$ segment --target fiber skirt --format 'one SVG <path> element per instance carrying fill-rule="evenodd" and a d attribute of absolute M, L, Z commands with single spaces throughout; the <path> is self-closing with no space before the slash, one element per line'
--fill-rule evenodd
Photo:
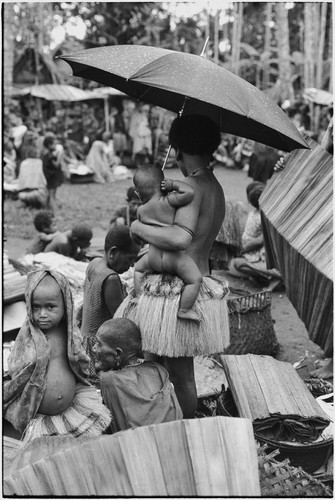
<path fill-rule="evenodd" d="M 74 398 L 70 406 L 65 411 L 58 415 L 50 415 L 36 414 L 35 418 L 30 421 L 24 433 L 23 442 L 25 444 L 38 437 L 45 436 L 61 436 L 70 435 L 74 437 L 83 436 L 99 436 L 109 425 L 112 418 L 109 409 L 103 405 L 101 397 L 95 387 L 77 383 L 76 390 Z"/>
<path fill-rule="evenodd" d="M 218 280 L 212 277 L 204 277 L 194 308 L 201 319 L 199 324 L 188 320 L 181 320 L 176 316 L 179 308 L 180 295 L 183 289 L 184 284 L 178 277 L 167 274 L 153 274 L 149 273 L 142 276 L 142 292 L 137 298 L 131 291 L 116 311 L 113 317 L 125 317 L 135 322 L 141 331 L 143 351 L 170 357 L 192 357 L 200 355 L 208 355 L 221 352 L 228 346 L 230 341 L 228 312 L 226 298 L 229 291 L 227 282 Z"/>

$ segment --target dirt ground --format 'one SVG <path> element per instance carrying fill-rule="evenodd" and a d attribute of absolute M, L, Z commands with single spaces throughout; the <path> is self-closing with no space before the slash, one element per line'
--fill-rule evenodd
<path fill-rule="evenodd" d="M 308 378 L 311 371 L 316 367 L 315 362 L 323 357 L 323 351 L 316 345 L 310 341 L 306 329 L 286 295 L 284 290 L 272 292 L 272 315 L 276 334 L 280 347 L 277 359 L 289 362 L 293 364 L 306 357 L 298 371 L 299 375 L 304 379 Z M 221 183 L 227 197 L 235 201 L 246 203 L 246 186 L 251 180 L 245 171 L 229 169 L 219 166 L 215 170 L 215 174 Z M 18 259 L 23 256 L 28 240 L 7 235 L 5 229 L 4 234 L 7 240 L 4 246 L 10 258 Z M 218 273 L 225 276 L 231 286 L 237 288 L 245 288 L 252 292 L 261 291 L 250 281 L 232 277 L 219 270 Z M 98 220 L 95 228 L 94 226 L 92 246 L 97 249 L 103 247 L 103 241 L 106 231 Z M 182 179 L 182 174 L 176 169 L 168 169 L 165 177 Z M 66 189 L 67 195 L 71 185 L 60 188 L 59 197 L 61 201 Z M 131 178 L 126 183 L 122 182 L 122 190 L 126 191 L 126 188 L 132 184 Z M 82 185 L 83 197 L 85 199 L 85 185 Z M 117 191 L 121 187 L 116 183 L 115 187 Z M 12 222 L 4 220 L 6 225 Z M 73 187 L 78 190 L 78 185 Z M 92 190 L 92 184 L 89 189 Z"/>

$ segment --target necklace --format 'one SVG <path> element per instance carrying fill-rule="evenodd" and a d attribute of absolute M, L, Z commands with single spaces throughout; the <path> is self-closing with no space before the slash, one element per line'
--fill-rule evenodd
<path fill-rule="evenodd" d="M 194 176 L 198 173 L 202 171 L 209 170 L 209 169 L 208 165 L 207 167 L 201 167 L 193 171 L 190 175 L 190 176 Z"/>

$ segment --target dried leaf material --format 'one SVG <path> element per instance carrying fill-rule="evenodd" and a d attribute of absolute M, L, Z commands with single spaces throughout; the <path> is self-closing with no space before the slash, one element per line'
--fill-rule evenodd
<path fill-rule="evenodd" d="M 257 452 L 251 422 L 246 419 L 223 417 L 213 417 L 205 419 L 185 420 L 137 428 L 98 438 L 85 440 L 49 437 L 37 443 L 35 458 L 33 441 L 25 451 L 28 455 L 29 463 L 22 455 L 20 462 L 21 466 L 4 479 L 4 489 L 6 494 L 57 496 L 61 495 L 84 496 L 100 495 L 117 496 L 245 496 L 260 496 Z M 44 449 L 44 457 L 40 454 Z M 56 448 L 63 450 L 56 452 Z"/>
<path fill-rule="evenodd" d="M 329 423 L 329 418 L 322 410 L 290 363 L 278 361 L 269 356 L 260 356 L 247 354 L 238 356 L 228 355 L 220 356 L 240 417 L 250 418 L 253 422 L 255 432 L 259 432 L 265 437 L 282 440 L 306 442 L 311 442 L 318 438 Z"/>
<path fill-rule="evenodd" d="M 287 161 L 284 169 L 270 179 L 260 199 L 260 204 L 268 265 L 278 269 L 284 281 L 287 295 L 305 325 L 311 340 L 323 349 L 327 357 L 333 356 L 333 278 L 332 274 L 333 238 L 333 165 L 332 156 L 309 137 L 307 141 L 311 149 L 307 151 L 297 150 L 287 156 Z"/>

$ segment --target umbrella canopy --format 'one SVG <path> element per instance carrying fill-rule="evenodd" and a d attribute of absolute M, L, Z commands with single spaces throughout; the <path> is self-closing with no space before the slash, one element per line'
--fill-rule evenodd
<path fill-rule="evenodd" d="M 254 140 L 285 151 L 309 147 L 296 128 L 281 109 L 261 91 L 241 78 L 201 56 L 148 46 L 132 45 L 118 45 L 84 50 L 74 54 L 62 55 L 61 58 L 70 64 L 74 75 L 114 87 L 132 97 L 177 113 L 184 109 L 184 114 L 198 114 L 210 116 L 220 127 L 221 131 Z"/>

